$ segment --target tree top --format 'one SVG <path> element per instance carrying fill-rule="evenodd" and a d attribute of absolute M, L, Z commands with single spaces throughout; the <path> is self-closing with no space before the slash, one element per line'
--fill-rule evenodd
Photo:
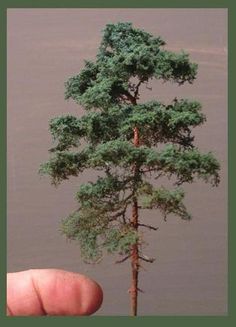
<path fill-rule="evenodd" d="M 130 102 L 134 104 L 138 98 L 139 94 L 139 87 L 142 83 L 146 83 L 153 78 L 160 79 L 164 81 L 171 81 L 180 84 L 187 82 L 192 83 L 196 76 L 197 72 L 197 64 L 190 62 L 188 53 L 182 52 L 178 54 L 164 49 L 165 42 L 159 37 L 155 37 L 148 33 L 140 29 L 134 28 L 131 23 L 119 23 L 115 24 L 108 24 L 103 32 L 103 36 L 96 59 L 95 61 L 86 61 L 84 69 L 77 75 L 70 78 L 65 84 L 66 88 L 65 97 L 67 99 L 71 98 L 81 105 L 86 109 L 97 108 L 104 109 L 108 108 L 112 105 Z M 133 77 L 138 80 L 138 85 L 132 82 Z"/>

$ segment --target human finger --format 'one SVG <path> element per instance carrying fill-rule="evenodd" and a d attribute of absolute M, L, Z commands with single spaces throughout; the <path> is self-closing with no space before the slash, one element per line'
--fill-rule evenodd
<path fill-rule="evenodd" d="M 101 306 L 103 295 L 101 287 L 94 281 L 83 275 L 62 270 L 52 269 L 35 269 L 20 272 L 7 274 L 7 315 L 14 316 L 30 316 L 53 315 L 71 316 L 82 315 L 89 315 L 95 312 Z"/>

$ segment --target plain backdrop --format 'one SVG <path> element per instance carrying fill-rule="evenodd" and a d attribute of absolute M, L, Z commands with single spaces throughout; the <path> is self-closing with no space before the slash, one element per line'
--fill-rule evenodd
<path fill-rule="evenodd" d="M 89 180 L 96 174 L 92 172 L 66 182 L 56 189 L 50 185 L 49 177 L 39 178 L 38 171 L 40 164 L 48 159 L 51 139 L 48 129 L 48 122 L 50 118 L 63 114 L 82 115 L 83 109 L 72 101 L 66 102 L 64 98 L 64 83 L 70 76 L 78 73 L 84 64 L 84 59 L 94 59 L 102 36 L 102 30 L 107 23 L 131 21 L 135 27 L 141 28 L 155 35 L 160 35 L 167 43 L 167 48 L 174 51 L 186 50 L 190 55 L 191 60 L 197 62 L 199 66 L 198 78 L 193 85 L 185 85 L 181 87 L 171 84 L 152 81 L 152 91 L 142 88 L 142 102 L 153 98 L 167 103 L 175 97 L 196 99 L 202 103 L 204 112 L 207 116 L 207 123 L 195 129 L 196 145 L 204 152 L 211 150 L 221 163 L 221 185 L 217 188 L 212 188 L 207 184 L 200 182 L 184 186 L 187 194 L 185 202 L 194 218 L 191 222 L 182 221 L 171 215 L 165 223 L 157 211 L 149 212 L 143 218 L 160 229 L 156 232 L 152 231 L 144 233 L 147 243 L 145 250 L 147 255 L 157 258 L 154 264 L 145 264 L 140 275 L 140 287 L 145 291 L 139 297 L 139 315 L 223 315 L 227 313 L 227 101 L 227 11 L 223 9 L 155 9 L 8 9 L 7 71 L 8 75 L 8 110 L 7 114 L 8 124 L 8 221 L 7 237 L 8 241 L 7 256 L 8 271 L 18 271 L 31 268 L 57 268 L 81 272 L 97 280 L 104 289 L 104 306 L 98 311 L 97 315 L 129 315 L 129 305 L 130 263 L 114 264 L 117 257 L 105 256 L 99 265 L 87 265 L 82 262 L 78 245 L 67 241 L 60 235 L 59 229 L 60 221 L 76 208 L 75 193 L 81 183 Z"/>

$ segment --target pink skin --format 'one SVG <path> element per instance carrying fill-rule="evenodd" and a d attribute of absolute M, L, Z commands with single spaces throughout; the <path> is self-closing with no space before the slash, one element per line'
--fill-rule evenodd
<path fill-rule="evenodd" d="M 94 281 L 80 274 L 54 269 L 37 269 L 7 274 L 7 316 L 41 316 L 45 315 L 56 316 L 77 316 L 90 315 L 96 311 L 102 304 L 103 295 L 101 287 Z"/>

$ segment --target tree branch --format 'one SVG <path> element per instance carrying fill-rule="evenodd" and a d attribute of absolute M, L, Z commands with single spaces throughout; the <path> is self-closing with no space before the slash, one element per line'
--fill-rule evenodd
<path fill-rule="evenodd" d="M 143 82 L 143 80 L 140 80 L 138 84 L 136 86 L 135 93 L 134 91 L 134 96 L 135 98 L 139 98 L 139 88 L 140 86 Z"/>
<path fill-rule="evenodd" d="M 121 94 L 120 97 L 123 102 L 123 103 L 128 104 L 127 99 L 127 97 L 123 97 L 125 96 Z"/>
<path fill-rule="evenodd" d="M 148 87 L 148 82 L 144 83 L 146 84 L 146 89 L 151 90 L 152 90 L 152 87 Z"/>
<path fill-rule="evenodd" d="M 150 177 L 151 175 L 151 173 L 156 171 L 156 172 L 160 169 L 158 168 L 149 168 L 145 169 L 141 169 L 140 172 L 144 174 L 150 173 Z M 158 179 L 160 177 L 164 175 L 163 172 L 159 172 L 159 174 L 156 174 L 158 175 L 154 177 L 154 179 Z"/>
<path fill-rule="evenodd" d="M 146 262 L 152 263 L 156 260 L 154 258 L 150 258 L 145 255 L 140 255 L 139 258 L 140 259 Z"/>
<path fill-rule="evenodd" d="M 152 230 L 156 230 L 155 231 L 159 229 L 158 227 L 154 227 L 150 225 L 143 224 L 139 223 L 138 226 L 146 227 L 147 228 Z"/>
<path fill-rule="evenodd" d="M 129 253 L 129 255 L 125 257 L 120 260 L 115 261 L 116 264 L 125 262 L 126 260 L 130 258 L 131 255 Z"/>
<path fill-rule="evenodd" d="M 129 101 L 130 99 L 130 102 L 134 105 L 136 105 L 136 98 L 131 94 L 127 91 L 124 92 L 124 93 L 126 96 Z"/>

